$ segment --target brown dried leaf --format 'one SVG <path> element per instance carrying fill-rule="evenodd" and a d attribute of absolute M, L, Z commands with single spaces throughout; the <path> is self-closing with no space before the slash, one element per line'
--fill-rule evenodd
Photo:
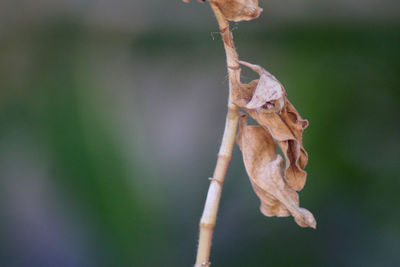
<path fill-rule="evenodd" d="M 243 108 L 250 109 L 256 109 L 260 108 L 264 106 L 270 111 L 279 111 L 283 106 L 284 102 L 284 98 L 286 94 L 284 88 L 278 80 L 271 74 L 260 66 L 248 63 L 243 61 L 239 61 L 239 63 L 248 67 L 259 74 L 260 77 L 256 86 L 253 92 L 250 101 Z"/>
<path fill-rule="evenodd" d="M 263 9 L 258 7 L 258 0 L 208 0 L 210 2 L 217 5 L 221 12 L 225 17 L 228 20 L 236 22 L 243 21 L 247 21 L 255 19 L 259 17 Z M 198 2 L 205 2 L 205 0 L 198 0 Z M 187 3 L 191 0 L 182 0 Z"/>
<path fill-rule="evenodd" d="M 284 107 L 286 93 L 284 88 L 278 80 L 271 74 L 260 66 L 241 61 L 239 63 L 247 66 L 260 75 L 259 79 L 251 81 L 249 84 L 245 84 L 237 82 L 233 84 L 232 93 L 234 103 L 239 106 L 247 110 L 257 110 L 264 113 L 273 112 L 279 112 Z"/>
<path fill-rule="evenodd" d="M 237 138 L 237 142 L 242 152 L 246 170 L 250 178 L 251 183 L 255 192 L 260 199 L 261 203 L 260 209 L 263 214 L 267 216 L 276 216 L 280 217 L 292 215 L 299 226 L 316 228 L 316 222 L 312 214 L 307 210 L 299 207 L 299 201 L 297 192 L 289 186 L 284 178 L 284 171 L 283 160 L 281 156 L 276 154 L 276 146 L 272 137 L 262 126 L 248 126 L 246 122 L 247 117 L 244 114 L 241 118 L 239 133 Z"/>
<path fill-rule="evenodd" d="M 258 0 L 211 0 L 209 1 L 217 5 L 227 20 L 233 21 L 235 22 L 252 20 L 259 17 L 262 11 L 262 9 L 258 7 Z"/>
<path fill-rule="evenodd" d="M 304 170 L 308 160 L 308 156 L 302 145 L 302 135 L 304 130 L 308 125 L 307 121 L 303 120 L 291 103 L 287 100 L 285 90 L 281 83 L 272 75 L 260 66 L 240 61 L 240 64 L 247 66 L 259 74 L 261 79 L 255 80 L 248 84 L 239 84 L 233 88 L 233 99 L 235 104 L 244 109 L 262 126 L 267 130 L 280 147 L 285 157 L 286 162 L 285 175 L 288 185 L 297 191 L 301 190 L 305 185 L 307 173 Z"/>
<path fill-rule="evenodd" d="M 308 157 L 302 145 L 302 140 L 301 136 L 304 128 L 299 128 L 298 124 L 304 125 L 303 120 L 298 120 L 296 123 L 292 121 L 293 125 L 289 125 L 287 118 L 281 115 L 283 113 L 287 113 L 287 108 L 286 105 L 280 113 L 266 113 L 255 110 L 247 110 L 250 115 L 262 126 L 270 133 L 277 142 L 281 149 L 285 157 L 286 163 L 285 176 L 289 185 L 297 191 L 301 190 L 305 185 L 307 174 L 304 170 L 307 163 Z M 299 135 L 299 138 L 295 137 Z"/>

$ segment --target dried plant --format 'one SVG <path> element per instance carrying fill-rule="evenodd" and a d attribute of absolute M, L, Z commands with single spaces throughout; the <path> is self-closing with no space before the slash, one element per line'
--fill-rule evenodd
<path fill-rule="evenodd" d="M 308 125 L 308 121 L 303 120 L 286 96 L 286 92 L 282 84 L 271 74 L 262 67 L 239 60 L 234 44 L 232 34 L 229 29 L 229 21 L 246 21 L 258 18 L 262 11 L 258 6 L 258 0 L 208 0 L 218 22 L 226 54 L 227 67 L 229 76 L 229 91 L 228 110 L 225 129 L 216 166 L 210 185 L 203 213 L 200 222 L 200 234 L 195 267 L 204 266 L 210 266 L 209 258 L 213 231 L 215 224 L 222 188 L 234 145 L 235 139 L 242 152 L 244 164 L 254 190 L 261 202 L 260 210 L 266 216 L 276 216 L 280 217 L 293 216 L 297 224 L 302 227 L 316 227 L 316 222 L 311 212 L 299 206 L 299 200 L 298 193 L 305 185 L 307 174 L 304 170 L 308 160 L 308 156 L 302 144 L 302 135 L 304 130 Z M 240 65 L 244 65 L 257 73 L 260 78 L 247 84 L 240 83 L 241 69 Z M 247 126 L 247 115 L 240 115 L 240 109 L 247 112 L 260 125 Z M 276 144 L 282 150 L 285 160 L 276 152 Z M 240 118 L 240 128 L 237 134 L 239 120 Z M 183 0 L 187 3 L 191 0 Z"/>

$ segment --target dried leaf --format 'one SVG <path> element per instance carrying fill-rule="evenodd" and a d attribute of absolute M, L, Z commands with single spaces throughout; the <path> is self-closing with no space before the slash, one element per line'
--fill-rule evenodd
<path fill-rule="evenodd" d="M 284 89 L 280 82 L 271 74 L 260 66 L 248 63 L 243 61 L 239 61 L 239 63 L 248 67 L 259 74 L 260 78 L 249 102 L 243 108 L 252 109 L 256 109 L 260 108 L 264 106 L 270 111 L 278 111 L 282 108 L 283 104 L 284 98 L 286 94 Z"/>
<path fill-rule="evenodd" d="M 262 126 L 248 126 L 246 122 L 246 115 L 241 117 L 239 133 L 237 138 L 237 142 L 242 152 L 246 170 L 250 178 L 251 183 L 255 192 L 260 199 L 261 203 L 260 209 L 263 214 L 267 216 L 276 216 L 280 217 L 292 215 L 299 226 L 316 228 L 316 222 L 312 214 L 307 210 L 299 207 L 299 201 L 297 192 L 289 186 L 284 178 L 284 165 L 282 157 L 276 154 L 276 146 L 272 137 Z"/>
<path fill-rule="evenodd" d="M 267 130 L 280 147 L 285 157 L 286 162 L 285 175 L 288 185 L 297 191 L 301 190 L 305 185 L 307 174 L 304 170 L 308 160 L 308 156 L 302 145 L 302 135 L 304 130 L 308 125 L 307 121 L 303 120 L 291 103 L 287 100 L 285 90 L 283 86 L 275 77 L 260 66 L 240 61 L 239 63 L 248 67 L 257 72 L 260 76 L 260 80 L 255 80 L 248 84 L 242 84 L 238 83 L 233 89 L 233 100 L 235 104 L 244 109 L 262 126 Z"/>
<path fill-rule="evenodd" d="M 252 20 L 258 18 L 263 10 L 262 8 L 258 7 L 258 0 L 208 0 L 210 2 L 217 5 L 220 10 L 227 20 L 233 21 L 235 22 Z M 205 0 L 198 0 L 198 2 L 205 2 Z M 187 3 L 191 0 L 182 0 Z"/>
<path fill-rule="evenodd" d="M 262 11 L 262 9 L 258 7 L 258 0 L 211 0 L 209 1 L 217 5 L 227 20 L 233 21 L 235 22 L 252 20 L 259 17 Z"/>
<path fill-rule="evenodd" d="M 305 125 L 299 121 L 296 123 L 292 123 L 297 127 L 290 127 L 285 118 L 279 115 L 286 112 L 286 105 L 281 113 L 265 113 L 254 110 L 248 110 L 248 113 L 262 126 L 268 131 L 277 142 L 281 149 L 285 157 L 286 163 L 285 176 L 289 185 L 297 191 L 301 190 L 305 185 L 307 174 L 304 170 L 307 163 L 308 157 L 302 145 L 301 135 L 304 129 L 304 128 L 298 129 L 297 124 Z M 299 139 L 295 138 L 300 135 Z"/>

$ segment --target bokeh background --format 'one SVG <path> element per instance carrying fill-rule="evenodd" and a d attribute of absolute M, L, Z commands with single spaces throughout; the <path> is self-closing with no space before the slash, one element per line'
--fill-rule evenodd
<path fill-rule="evenodd" d="M 0 266 L 192 266 L 195 256 L 198 225 L 224 126 L 227 85 L 224 53 L 215 20 L 207 4 L 185 4 L 180 1 L 95 0 L 42 0 L 38 1 L 0 0 Z M 300 229 L 291 218 L 265 218 L 259 211 L 259 201 L 252 190 L 243 166 L 240 152 L 236 147 L 224 189 L 214 239 L 211 262 L 217 266 L 400 266 L 400 141 L 400 2 L 396 0 L 351 0 L 329 1 L 307 0 L 271 0 L 259 2 L 264 12 L 259 20 L 231 25 L 241 59 L 264 66 L 283 82 L 291 99 L 303 117 L 311 121 L 304 137 L 309 156 L 307 185 L 300 194 L 301 205 L 312 211 L 318 222 L 318 230 Z M 249 72 L 244 72 L 244 80 L 254 78 Z"/>

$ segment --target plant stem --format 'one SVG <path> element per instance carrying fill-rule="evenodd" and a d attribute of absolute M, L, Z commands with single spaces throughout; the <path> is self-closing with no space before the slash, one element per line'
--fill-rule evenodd
<path fill-rule="evenodd" d="M 226 58 L 229 77 L 229 92 L 228 109 L 224 133 L 218 156 L 218 158 L 213 176 L 210 184 L 204 209 L 200 222 L 200 228 L 199 241 L 197 253 L 197 257 L 195 267 L 206 266 L 210 265 L 209 260 L 213 231 L 216 220 L 222 189 L 228 166 L 232 156 L 239 118 L 239 107 L 232 102 L 232 88 L 235 84 L 240 82 L 240 67 L 238 61 L 238 56 L 234 46 L 232 34 L 229 29 L 229 24 L 220 10 L 217 5 L 210 1 L 210 4 L 218 22 L 226 54 Z"/>

